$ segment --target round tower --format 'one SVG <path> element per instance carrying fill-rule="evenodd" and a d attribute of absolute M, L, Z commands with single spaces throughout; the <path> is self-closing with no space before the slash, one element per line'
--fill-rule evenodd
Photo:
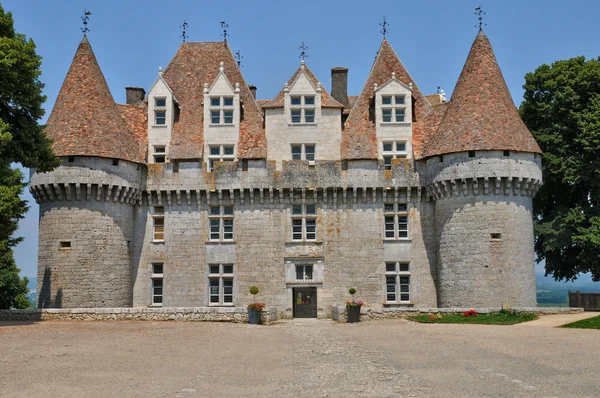
<path fill-rule="evenodd" d="M 474 42 L 453 94 L 436 132 L 425 150 L 428 193 L 435 201 L 435 221 L 438 250 L 438 303 L 440 307 L 500 307 L 503 302 L 517 307 L 536 307 L 536 288 L 534 270 L 534 242 L 532 200 L 542 183 L 540 149 L 518 114 L 495 58 L 491 44 L 481 29 Z"/>
<path fill-rule="evenodd" d="M 51 172 L 34 174 L 31 179 L 31 192 L 40 205 L 38 271 L 38 308 L 108 307 L 132 307 L 132 250 L 134 242 L 134 207 L 141 193 L 145 172 L 145 146 L 138 137 L 144 136 L 135 128 L 145 116 L 142 107 L 135 105 L 116 105 L 87 39 L 84 37 L 77 50 L 46 127 L 46 132 L 53 141 L 53 151 L 62 161 L 62 165 Z"/>

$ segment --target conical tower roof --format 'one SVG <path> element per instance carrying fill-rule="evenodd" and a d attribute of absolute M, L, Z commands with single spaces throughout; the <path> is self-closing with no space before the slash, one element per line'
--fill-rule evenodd
<path fill-rule="evenodd" d="M 415 121 L 421 120 L 431 113 L 431 106 L 414 81 L 388 41 L 384 39 L 381 44 L 380 48 L 367 80 L 348 117 L 342 136 L 342 159 L 377 159 L 377 149 L 376 128 L 375 123 L 370 117 L 369 113 L 371 98 L 373 97 L 375 84 L 382 85 L 391 79 L 393 72 L 398 80 L 407 85 L 412 85 L 413 89 L 412 94 L 415 112 L 414 117 Z"/>
<path fill-rule="evenodd" d="M 509 150 L 538 153 L 542 151 L 528 129 L 520 118 L 495 57 L 491 44 L 484 32 L 480 30 L 473 44 L 456 86 L 444 117 L 436 132 L 427 144 L 422 157 L 428 157 L 448 153 L 472 150 Z"/>
<path fill-rule="evenodd" d="M 145 163 L 145 148 L 127 127 L 111 94 L 88 39 L 85 35 L 78 47 L 55 104 L 47 123 L 46 130 L 48 137 L 54 140 L 53 145 L 54 153 L 59 156 L 79 155 L 121 159 L 141 163 Z"/>

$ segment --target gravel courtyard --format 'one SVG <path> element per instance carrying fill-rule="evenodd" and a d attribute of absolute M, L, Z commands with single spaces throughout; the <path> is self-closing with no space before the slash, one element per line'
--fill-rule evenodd
<path fill-rule="evenodd" d="M 600 331 L 564 329 L 521 325 L 507 326 L 422 324 L 401 320 L 371 321 L 358 324 L 338 324 L 331 321 L 298 320 L 281 322 L 268 327 L 242 324 L 170 322 L 50 322 L 28 323 L 0 322 L 0 397 L 249 397 L 403 397 L 597 397 L 599 393 Z"/>

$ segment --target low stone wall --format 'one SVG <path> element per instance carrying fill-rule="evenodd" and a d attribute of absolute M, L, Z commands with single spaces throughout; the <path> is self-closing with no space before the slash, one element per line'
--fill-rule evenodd
<path fill-rule="evenodd" d="M 248 323 L 248 313 L 246 307 L 204 307 L 168 308 L 95 308 L 61 309 L 21 310 L 0 310 L 0 321 L 35 321 L 58 320 L 96 321 L 117 320 L 152 321 L 200 321 Z M 268 325 L 277 318 L 276 308 L 265 308 L 262 312 L 262 325 Z"/>
<path fill-rule="evenodd" d="M 419 315 L 433 314 L 442 313 L 440 314 L 462 313 L 473 308 L 420 308 L 398 307 L 370 308 L 362 306 L 361 311 L 361 320 L 404 318 Z M 532 307 L 528 308 L 513 308 L 522 313 L 534 313 L 539 315 L 562 314 L 571 314 L 584 312 L 583 308 L 555 307 Z M 333 319 L 339 322 L 346 322 L 347 319 L 346 308 L 343 304 L 339 306 L 333 306 L 332 311 L 332 315 Z M 474 308 L 474 310 L 481 314 L 487 314 L 500 311 L 502 308 Z"/>

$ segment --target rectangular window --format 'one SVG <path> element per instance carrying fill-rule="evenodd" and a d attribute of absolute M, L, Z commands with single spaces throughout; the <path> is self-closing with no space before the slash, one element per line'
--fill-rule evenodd
<path fill-rule="evenodd" d="M 224 123 L 227 124 L 232 124 L 233 122 L 233 111 L 223 111 L 224 117 Z"/>
<path fill-rule="evenodd" d="M 315 146 L 313 145 L 305 145 L 305 154 L 306 160 L 310 161 L 314 161 L 315 159 Z"/>
<path fill-rule="evenodd" d="M 395 98 L 395 104 L 400 105 L 404 105 L 405 103 L 405 96 L 403 95 L 396 95 Z"/>
<path fill-rule="evenodd" d="M 151 277 L 152 289 L 152 294 L 151 301 L 153 306 L 163 306 L 163 269 L 164 263 L 151 263 L 152 271 Z"/>
<path fill-rule="evenodd" d="M 214 171 L 214 162 L 233 162 L 235 159 L 235 145 L 213 145 L 209 146 L 208 167 L 208 171 Z"/>
<path fill-rule="evenodd" d="M 166 111 L 155 111 L 155 125 L 165 125 L 166 123 Z"/>
<path fill-rule="evenodd" d="M 219 107 L 220 105 L 220 97 L 211 97 L 210 101 L 211 101 L 210 105 L 212 106 L 210 107 Z"/>
<path fill-rule="evenodd" d="M 300 265 L 296 265 L 296 280 L 299 281 L 312 281 L 313 279 L 313 265 L 311 264 L 304 264 Z"/>
<path fill-rule="evenodd" d="M 390 96 L 382 96 L 382 105 L 391 105 L 392 103 L 392 97 Z"/>
<path fill-rule="evenodd" d="M 166 98 L 155 98 L 155 108 L 162 108 L 166 107 Z"/>
<path fill-rule="evenodd" d="M 316 210 L 316 205 L 312 204 L 297 204 L 292 206 L 292 240 L 306 240 L 313 241 L 317 239 Z"/>
<path fill-rule="evenodd" d="M 313 96 L 304 96 L 304 104 L 307 105 L 314 105 L 315 103 L 315 97 Z"/>
<path fill-rule="evenodd" d="M 212 111 L 210 112 L 211 116 L 211 124 L 220 124 L 220 111 Z"/>
<path fill-rule="evenodd" d="M 292 123 L 301 123 L 301 110 L 291 110 L 291 119 Z"/>
<path fill-rule="evenodd" d="M 407 239 L 409 236 L 409 216 L 407 204 L 403 203 L 386 203 L 384 206 L 384 239 Z"/>
<path fill-rule="evenodd" d="M 153 153 L 154 164 L 155 163 L 165 163 L 166 161 L 166 147 L 164 146 L 154 146 Z"/>
<path fill-rule="evenodd" d="M 290 97 L 291 101 L 291 105 L 301 105 L 301 97 L 299 96 L 292 96 Z"/>
<path fill-rule="evenodd" d="M 387 262 L 386 265 L 385 279 L 386 287 L 386 303 L 408 303 L 411 301 L 410 290 L 410 263 Z"/>
<path fill-rule="evenodd" d="M 165 217 L 164 214 L 164 206 L 154 206 L 153 209 L 152 219 L 153 223 L 153 241 L 164 241 L 164 221 Z"/>
<path fill-rule="evenodd" d="M 382 142 L 382 157 L 384 161 L 384 170 L 391 170 L 392 163 L 392 159 L 401 158 L 406 158 L 408 154 L 407 155 L 406 148 L 406 142 L 393 141 L 389 142 Z"/>
<path fill-rule="evenodd" d="M 223 97 L 223 104 L 225 107 L 229 107 L 233 106 L 233 97 Z"/>
<path fill-rule="evenodd" d="M 405 120 L 405 110 L 403 109 L 396 109 L 395 112 L 396 122 L 404 122 Z"/>
<path fill-rule="evenodd" d="M 390 109 L 386 109 L 382 110 L 382 121 L 385 122 L 391 122 L 392 120 L 392 110 Z"/>
<path fill-rule="evenodd" d="M 233 206 L 210 206 L 209 209 L 210 241 L 232 241 L 234 238 L 234 210 Z"/>
<path fill-rule="evenodd" d="M 293 145 L 291 146 L 292 152 L 292 160 L 302 160 L 302 145 Z"/>
<path fill-rule="evenodd" d="M 396 123 L 402 123 L 406 121 L 406 116 L 405 95 L 394 95 L 392 96 L 382 96 L 381 99 L 382 122 L 387 123 L 395 122 Z"/>
<path fill-rule="evenodd" d="M 315 161 L 315 156 L 316 148 L 314 144 L 293 144 L 291 146 L 292 160 L 302 160 Z"/>
<path fill-rule="evenodd" d="M 234 296 L 233 285 L 234 279 L 233 268 L 233 264 L 209 264 L 209 301 L 210 305 L 232 305 L 234 301 L 233 296 Z"/>
<path fill-rule="evenodd" d="M 305 122 L 308 123 L 314 123 L 315 117 L 315 111 L 313 110 L 305 110 Z"/>

